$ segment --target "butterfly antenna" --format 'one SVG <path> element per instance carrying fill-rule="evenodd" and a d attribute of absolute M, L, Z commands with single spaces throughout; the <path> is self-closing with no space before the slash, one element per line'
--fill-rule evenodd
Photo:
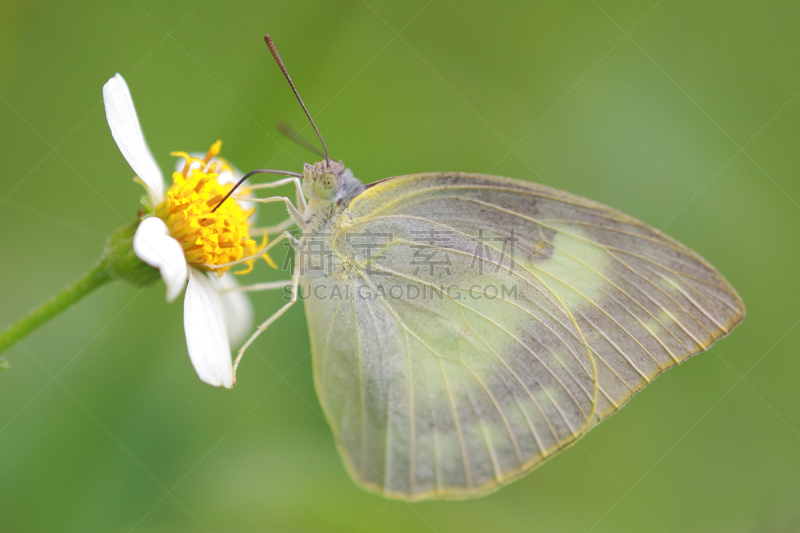
<path fill-rule="evenodd" d="M 286 121 L 280 121 L 277 125 L 277 129 L 285 136 L 293 142 L 302 147 L 314 153 L 320 157 L 326 157 L 323 153 L 305 139 L 300 136 Z"/>
<path fill-rule="evenodd" d="M 272 55 L 285 77 L 305 113 L 322 144 L 325 160 L 330 164 L 330 160 L 326 144 L 304 103 L 293 83 L 269 34 L 264 36 L 264 37 L 266 43 L 269 48 Z"/>

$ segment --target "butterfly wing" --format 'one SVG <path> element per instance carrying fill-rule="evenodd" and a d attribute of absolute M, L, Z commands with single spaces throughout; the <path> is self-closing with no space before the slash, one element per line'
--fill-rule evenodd
<path fill-rule="evenodd" d="M 534 468 L 615 411 L 659 373 L 704 350 L 735 327 L 744 315 L 743 303 L 729 283 L 701 257 L 667 235 L 607 206 L 552 188 L 511 179 L 476 174 L 438 173 L 396 177 L 378 182 L 353 199 L 327 237 L 337 267 L 329 275 L 306 280 L 316 291 L 306 301 L 312 344 L 317 391 L 349 473 L 361 485 L 386 496 L 410 499 L 471 497 L 487 493 Z"/>

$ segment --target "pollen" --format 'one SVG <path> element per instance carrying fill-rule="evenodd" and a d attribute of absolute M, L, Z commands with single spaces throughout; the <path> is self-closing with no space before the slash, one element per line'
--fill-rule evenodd
<path fill-rule="evenodd" d="M 219 153 L 221 142 L 217 141 L 203 159 L 195 158 L 184 152 L 173 152 L 172 155 L 183 157 L 186 161 L 182 171 L 173 173 L 173 184 L 167 192 L 165 200 L 155 208 L 155 214 L 165 222 L 172 236 L 182 245 L 187 263 L 205 270 L 221 265 L 229 266 L 212 269 L 221 272 L 230 269 L 229 263 L 244 264 L 246 268 L 236 273 L 246 273 L 252 270 L 255 259 L 266 244 L 266 234 L 260 246 L 249 234 L 250 226 L 249 220 L 255 209 L 246 210 L 233 198 L 224 202 L 216 211 L 212 211 L 232 188 L 233 184 L 222 184 L 218 181 L 219 171 L 231 169 L 223 159 L 212 160 Z M 273 267 L 275 262 L 265 253 L 260 255 Z"/>

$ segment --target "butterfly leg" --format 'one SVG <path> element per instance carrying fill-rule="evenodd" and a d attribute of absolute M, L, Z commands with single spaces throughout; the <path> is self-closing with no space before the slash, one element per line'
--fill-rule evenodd
<path fill-rule="evenodd" d="M 275 188 L 292 183 L 294 183 L 296 191 L 296 200 L 300 213 L 304 214 L 307 208 L 307 205 L 305 197 L 302 191 L 302 187 L 301 180 L 295 176 L 266 183 L 256 184 L 248 186 L 248 190 L 268 189 Z"/>
<path fill-rule="evenodd" d="M 275 313 L 259 326 L 256 330 L 239 350 L 233 365 L 233 385 L 236 385 L 236 372 L 239 364 L 246 349 L 254 342 L 256 338 L 287 311 L 298 299 L 299 279 L 300 269 L 296 264 L 295 266 L 292 278 L 289 283 L 291 286 L 291 294 L 290 301 L 285 304 Z M 283 287 L 287 286 L 287 282 L 281 282 Z M 273 286 L 272 288 L 277 288 L 277 286 Z"/>
<path fill-rule="evenodd" d="M 258 198 L 242 198 L 243 200 L 261 203 L 265 203 L 284 202 L 291 218 L 297 226 L 302 230 L 305 226 L 305 222 L 301 214 L 294 205 L 289 198 L 277 196 L 278 197 Z"/>
<path fill-rule="evenodd" d="M 290 228 L 295 225 L 294 220 L 290 217 L 283 221 L 278 224 L 271 226 L 250 229 L 252 234 L 261 234 L 266 231 L 268 235 L 274 235 L 279 234 Z"/>
<path fill-rule="evenodd" d="M 299 250 L 302 245 L 301 243 L 294 235 L 287 231 L 285 231 L 282 236 L 282 238 L 285 238 L 289 240 L 290 244 L 294 250 Z"/>

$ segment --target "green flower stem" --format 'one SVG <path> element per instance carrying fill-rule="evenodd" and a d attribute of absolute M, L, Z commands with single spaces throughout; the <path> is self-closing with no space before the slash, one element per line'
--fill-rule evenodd
<path fill-rule="evenodd" d="M 0 333 L 0 353 L 18 342 L 33 331 L 105 283 L 112 280 L 121 280 L 137 287 L 146 287 L 159 277 L 158 270 L 142 262 L 135 254 L 132 247 L 132 240 L 139 223 L 139 222 L 124 226 L 113 232 L 107 242 L 102 257 L 92 269 L 72 284 L 30 312 L 24 317 Z"/>
<path fill-rule="evenodd" d="M 0 354 L 52 318 L 63 311 L 94 290 L 112 279 L 107 266 L 107 261 L 104 259 L 99 262 L 88 272 L 72 284 L 30 312 L 24 317 L 0 334 Z"/>

